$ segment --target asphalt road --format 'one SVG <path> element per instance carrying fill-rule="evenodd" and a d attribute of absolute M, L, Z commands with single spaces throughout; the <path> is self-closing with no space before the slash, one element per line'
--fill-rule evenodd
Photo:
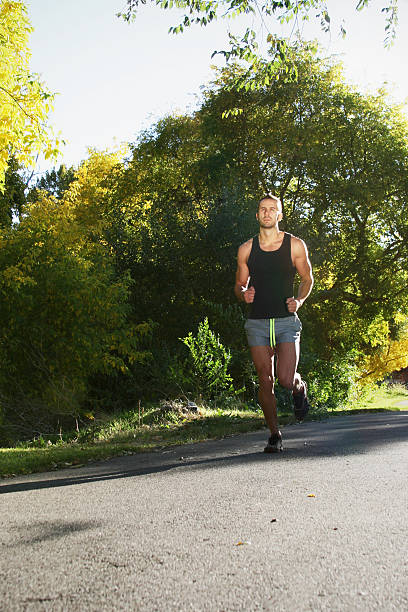
<path fill-rule="evenodd" d="M 284 428 L 285 451 L 277 455 L 262 454 L 267 431 L 258 432 L 157 452 L 94 463 L 85 468 L 51 472 L 0 481 L 0 609 L 6 611 L 35 610 L 100 611 L 108 610 L 175 611 L 311 611 L 408 610 L 408 411 L 346 417 Z"/>

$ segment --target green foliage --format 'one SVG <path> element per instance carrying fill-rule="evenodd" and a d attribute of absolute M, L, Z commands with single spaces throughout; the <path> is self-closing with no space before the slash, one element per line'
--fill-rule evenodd
<path fill-rule="evenodd" d="M 389 346 L 399 350 L 398 323 L 408 313 L 408 127 L 400 109 L 388 103 L 385 91 L 368 97 L 345 85 L 340 67 L 318 59 L 310 48 L 291 49 L 297 72 L 297 83 L 282 79 L 260 89 L 232 88 L 244 70 L 236 65 L 221 71 L 203 93 L 202 105 L 191 115 L 164 118 L 141 135 L 126 153 L 93 152 L 74 174 L 54 171 L 20 214 L 21 223 L 2 227 L 0 257 L 0 401 L 3 432 L 25 426 L 38 435 L 76 418 L 81 426 L 97 408 L 113 412 L 143 399 L 181 397 L 193 392 L 211 398 L 245 388 L 246 398 L 252 401 L 256 380 L 243 329 L 245 306 L 237 304 L 233 292 L 237 247 L 258 231 L 255 215 L 257 200 L 266 192 L 276 193 L 282 201 L 284 217 L 282 228 L 306 240 L 315 272 L 315 288 L 300 313 L 303 324 L 301 373 L 308 381 L 313 404 L 323 411 L 348 402 L 363 367 L 379 366 Z M 240 107 L 242 111 L 223 118 L 224 110 Z M 189 333 L 203 318 L 196 336 Z"/>
<path fill-rule="evenodd" d="M 271 33 L 275 24 L 284 24 L 293 20 L 295 22 L 293 30 L 299 35 L 301 23 L 312 18 L 318 20 L 323 31 L 329 32 L 331 22 L 326 0 L 265 0 L 260 4 L 255 0 L 227 0 L 203 2 L 192 0 L 150 0 L 165 11 L 173 8 L 184 9 L 186 13 L 178 24 L 170 28 L 169 33 L 180 34 L 187 28 L 193 25 L 207 26 L 218 18 L 233 18 L 243 14 L 253 14 L 253 20 L 260 19 L 260 30 L 265 37 L 269 56 L 263 57 L 259 50 L 258 40 L 256 32 L 248 27 L 240 37 L 229 33 L 229 49 L 220 51 L 214 51 L 213 55 L 218 53 L 224 56 L 227 62 L 232 63 L 236 62 L 245 67 L 244 73 L 236 77 L 233 84 L 240 89 L 250 90 L 261 89 L 276 80 L 290 81 L 297 80 L 297 68 L 290 48 L 285 41 Z M 395 39 L 398 22 L 398 0 L 388 0 L 387 5 L 381 9 L 385 16 L 385 46 L 389 48 Z M 137 11 L 141 4 L 146 4 L 147 0 L 127 0 L 126 12 L 116 14 L 128 22 L 135 19 Z M 360 11 L 369 5 L 370 0 L 353 0 L 355 9 Z M 343 37 L 347 34 L 342 22 L 340 30 Z M 237 113 L 236 109 L 226 111 L 226 116 Z"/>
<path fill-rule="evenodd" d="M 374 350 L 373 329 L 381 330 L 381 325 L 373 325 L 374 319 L 390 321 L 399 308 L 407 310 L 407 225 L 401 216 L 406 212 L 407 186 L 405 171 L 408 159 L 406 121 L 398 109 L 387 104 L 384 91 L 375 96 L 363 96 L 342 83 L 338 67 L 317 65 L 312 56 L 306 54 L 298 60 L 299 79 L 297 85 L 282 83 L 262 92 L 235 94 L 233 103 L 245 108 L 244 113 L 227 121 L 214 119 L 227 105 L 232 95 L 223 87 L 230 71 L 222 72 L 218 91 L 210 90 L 201 114 L 211 129 L 213 144 L 223 156 L 230 159 L 229 176 L 245 177 L 245 189 L 253 193 L 265 191 L 276 192 L 283 202 L 284 228 L 305 239 L 311 253 L 316 283 L 313 293 L 302 310 L 301 317 L 308 319 L 308 334 L 316 338 L 316 351 L 321 352 L 327 346 L 326 360 L 333 349 L 347 352 L 357 345 L 365 352 Z"/>
<path fill-rule="evenodd" d="M 0 228 L 6 228 L 10 227 L 13 221 L 13 215 L 18 217 L 26 201 L 25 194 L 26 185 L 21 172 L 23 168 L 13 156 L 7 161 L 7 169 L 4 178 L 4 190 L 0 192 Z"/>
<path fill-rule="evenodd" d="M 77 418 L 83 414 L 89 376 L 99 373 L 113 375 L 120 372 L 126 373 L 133 362 L 144 359 L 146 355 L 138 350 L 139 336 L 147 332 L 147 325 L 128 325 L 128 294 L 131 281 L 128 276 L 117 277 L 106 246 L 88 240 L 87 231 L 76 222 L 74 206 L 62 206 L 52 199 L 44 197 L 27 208 L 21 223 L 1 235 L 0 264 L 0 293 L 2 305 L 0 319 L 0 402 L 8 430 L 26 436 L 41 428 L 55 427 L 58 420 Z"/>
<path fill-rule="evenodd" d="M 115 256 L 118 271 L 128 270 L 134 282 L 130 300 L 134 320 L 155 320 L 154 365 L 138 376 L 141 391 L 151 388 L 164 397 L 186 388 L 184 358 L 177 352 L 177 338 L 182 337 L 205 316 L 231 354 L 229 372 L 238 388 L 245 386 L 250 397 L 254 374 L 242 329 L 244 312 L 236 303 L 232 290 L 237 246 L 256 232 L 255 205 L 261 194 L 274 191 L 282 199 L 284 216 L 282 228 L 304 238 L 309 248 L 316 277 L 314 291 L 302 309 L 303 338 L 315 359 L 321 360 L 322 380 L 331 380 L 328 389 L 314 392 L 322 406 L 330 397 L 343 402 L 344 393 L 332 388 L 337 363 L 358 362 L 361 355 L 370 355 L 383 348 L 396 313 L 407 311 L 408 228 L 407 223 L 408 169 L 407 124 L 399 108 L 389 104 L 383 90 L 375 96 L 364 96 L 344 83 L 340 66 L 318 59 L 310 48 L 291 49 L 298 75 L 297 83 L 275 81 L 261 90 L 231 90 L 231 85 L 244 71 L 235 65 L 219 72 L 216 81 L 205 90 L 201 107 L 190 116 L 166 117 L 144 133 L 131 148 L 131 157 L 108 191 L 109 207 L 105 236 Z M 244 110 L 225 119 L 223 113 L 238 106 Z M 346 381 L 340 387 L 351 388 Z"/>
<path fill-rule="evenodd" d="M 228 392 L 232 392 L 232 379 L 228 372 L 228 367 L 231 357 L 229 350 L 224 347 L 219 338 L 209 327 L 208 318 L 205 318 L 198 326 L 197 336 L 195 336 L 190 332 L 182 341 L 188 348 L 190 352 L 193 381 L 196 393 L 200 394 L 204 398 L 209 399 L 213 397 L 217 397 Z"/>
<path fill-rule="evenodd" d="M 132 158 L 118 187 L 116 214 L 113 223 L 118 239 L 111 244 L 118 256 L 119 265 L 137 279 L 131 305 L 142 321 L 149 316 L 160 324 L 160 332 L 170 345 L 205 314 L 205 300 L 229 309 L 234 299 L 232 289 L 237 246 L 257 230 L 254 204 L 262 192 L 277 192 L 283 204 L 284 217 L 283 228 L 305 239 L 311 253 L 316 283 L 313 293 L 302 309 L 306 335 L 316 339 L 313 351 L 329 362 L 333 351 L 345 354 L 356 348 L 365 354 L 375 351 L 382 341 L 381 321 L 392 321 L 396 311 L 408 309 L 406 288 L 408 263 L 407 186 L 408 159 L 406 122 L 399 109 L 388 104 L 384 91 L 375 96 L 364 96 L 344 84 L 340 67 L 316 59 L 311 52 L 302 50 L 296 56 L 298 83 L 278 82 L 259 92 L 230 91 L 230 84 L 241 70 L 233 67 L 220 72 L 217 81 L 205 91 L 203 105 L 193 116 L 164 118 L 132 147 Z M 244 108 L 241 114 L 222 119 L 223 110 L 237 106 Z M 219 328 L 224 343 L 231 347 L 233 339 Z"/>
<path fill-rule="evenodd" d="M 39 190 L 43 190 L 58 199 L 61 199 L 64 193 L 75 179 L 75 171 L 73 167 L 67 168 L 63 163 L 58 169 L 54 168 L 51 171 L 47 171 L 36 183 L 30 190 L 27 197 L 30 202 L 33 202 L 37 200 L 39 196 Z"/>
<path fill-rule="evenodd" d="M 231 357 L 228 368 L 228 370 L 233 380 L 234 388 L 245 390 L 245 395 L 249 401 L 252 401 L 254 396 L 254 387 L 257 383 L 257 378 L 248 347 L 244 326 L 246 319 L 246 314 L 243 304 L 234 303 L 230 304 L 215 303 L 208 300 L 203 300 L 201 308 L 202 317 L 207 315 L 212 329 L 219 337 L 223 345 L 228 347 Z"/>
<path fill-rule="evenodd" d="M 312 405 L 315 411 L 327 410 L 331 410 L 348 407 L 356 389 L 356 382 L 358 375 L 358 369 L 351 353 L 340 357 L 335 356 L 329 362 L 321 359 L 314 359 L 312 365 L 310 362 L 311 356 L 305 355 L 302 361 L 302 366 L 309 361 L 308 368 L 306 364 L 302 371 L 308 383 L 308 387 Z"/>

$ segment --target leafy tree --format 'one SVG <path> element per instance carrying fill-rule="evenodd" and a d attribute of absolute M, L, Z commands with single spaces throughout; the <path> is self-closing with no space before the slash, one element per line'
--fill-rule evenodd
<path fill-rule="evenodd" d="M 392 339 L 391 334 L 376 352 L 364 359 L 361 368 L 361 372 L 359 378 L 359 384 L 364 387 L 378 381 L 382 381 L 388 374 L 408 367 L 408 329 L 407 320 L 401 315 L 396 319 L 400 321 L 400 331 L 397 338 Z"/>
<path fill-rule="evenodd" d="M 400 108 L 390 105 L 384 90 L 373 96 L 363 95 L 345 84 L 340 66 L 319 60 L 305 46 L 292 50 L 298 73 L 298 83 L 276 81 L 260 90 L 233 90 L 230 85 L 243 70 L 236 66 L 227 67 L 205 91 L 201 107 L 192 116 L 164 118 L 132 145 L 132 155 L 110 198 L 111 212 L 110 243 L 120 269 L 128 269 L 135 282 L 131 297 L 132 309 L 142 321 L 149 317 L 158 323 L 157 340 L 173 351 L 177 340 L 206 316 L 223 341 L 237 349 L 236 366 L 242 359 L 242 369 L 231 368 L 239 381 L 248 362 L 242 358 L 245 342 L 238 318 L 223 315 L 234 302 L 232 286 L 237 246 L 258 230 L 255 219 L 256 203 L 265 192 L 276 192 L 283 202 L 284 228 L 305 239 L 310 249 L 316 280 L 315 290 L 301 311 L 304 324 L 304 366 L 321 377 L 326 363 L 329 385 L 324 393 L 333 397 L 340 364 L 351 363 L 341 385 L 343 398 L 363 356 L 373 354 L 385 345 L 397 310 L 407 311 L 408 253 L 406 204 L 407 200 L 408 129 Z M 222 118 L 223 110 L 239 105 L 244 112 Z"/>
<path fill-rule="evenodd" d="M 43 152 L 46 159 L 57 155 L 60 142 L 59 138 L 54 138 L 47 120 L 54 97 L 46 88 L 38 75 L 29 72 L 30 53 L 28 46 L 28 37 L 32 29 L 28 19 L 26 6 L 22 0 L 0 0 L 0 52 L 1 56 L 0 89 L 0 191 L 4 190 L 5 175 L 10 157 L 14 156 L 18 161 L 26 166 L 32 166 L 39 152 Z"/>
<path fill-rule="evenodd" d="M 63 164 L 61 164 L 58 169 L 54 168 L 51 170 L 47 170 L 43 176 L 37 180 L 35 185 L 30 190 L 27 197 L 31 201 L 35 201 L 39 196 L 38 192 L 40 189 L 45 191 L 56 198 L 61 199 L 64 193 L 75 178 L 75 171 L 73 167 L 68 168 Z"/>
<path fill-rule="evenodd" d="M 0 290 L 2 306 L 0 316 L 0 402 L 4 415 L 3 429 L 11 435 L 30 436 L 34 432 L 55 430 L 57 419 L 61 422 L 80 416 L 93 407 L 93 399 L 89 394 L 89 382 L 95 375 L 103 375 L 111 380 L 129 374 L 134 363 L 146 359 L 149 355 L 140 346 L 140 338 L 149 332 L 148 324 L 130 324 L 128 296 L 131 283 L 128 274 L 117 275 L 108 246 L 90 228 L 91 219 L 87 225 L 82 222 L 81 205 L 86 206 L 85 193 L 100 193 L 90 159 L 87 163 L 88 186 L 84 178 L 84 168 L 61 201 L 41 193 L 37 201 L 26 206 L 19 224 L 4 231 L 1 236 L 0 265 Z"/>
<path fill-rule="evenodd" d="M 116 194 L 111 197 L 112 212 L 108 240 L 117 257 L 119 269 L 129 269 L 136 282 L 131 294 L 134 311 L 143 321 L 148 317 L 166 322 L 159 333 L 173 342 L 190 328 L 206 315 L 204 311 L 198 316 L 198 309 L 203 309 L 202 298 L 216 302 L 228 302 L 235 257 L 236 244 L 243 240 L 251 219 L 244 205 L 240 207 L 235 198 L 239 191 L 239 185 L 219 189 L 218 161 L 209 148 L 202 131 L 201 117 L 192 118 L 186 117 L 164 119 L 143 135 L 138 143 L 132 147 L 132 156 L 123 175 L 119 179 Z M 223 258 L 214 266 L 213 256 L 216 251 Z M 226 224 L 231 224 L 231 231 L 227 234 L 225 230 Z M 217 282 L 222 270 L 223 282 Z"/>
<path fill-rule="evenodd" d="M 375 326 L 369 328 L 375 318 L 390 320 L 398 307 L 407 308 L 406 294 L 407 280 L 407 231 L 406 218 L 407 184 L 406 178 L 407 156 L 407 123 L 399 108 L 387 104 L 385 91 L 375 96 L 364 96 L 344 84 L 338 66 L 320 65 L 310 56 L 303 54 L 298 59 L 298 83 L 279 83 L 258 92 L 228 92 L 223 85 L 230 72 L 224 70 L 218 89 L 210 91 L 200 113 L 211 130 L 211 135 L 220 159 L 229 157 L 228 177 L 239 175 L 247 191 L 254 193 L 277 192 L 282 201 L 287 228 L 306 239 L 312 253 L 317 282 L 313 295 L 306 303 L 305 312 L 313 310 L 320 320 L 318 336 L 327 331 L 325 346 L 352 347 L 358 337 L 366 350 L 375 344 Z M 221 118 L 221 109 L 237 102 L 244 110 L 242 114 L 226 121 Z"/>
<path fill-rule="evenodd" d="M 268 31 L 268 25 L 288 23 L 293 20 L 299 27 L 299 22 L 309 20 L 311 15 L 320 22 L 322 30 L 326 32 L 330 31 L 330 17 L 326 0 L 265 0 L 259 5 L 256 0 L 231 0 L 200 2 L 193 0 L 150 0 L 164 10 L 176 8 L 186 11 L 179 24 L 169 29 L 176 34 L 193 25 L 207 26 L 218 18 L 233 18 L 243 14 L 252 14 L 254 19 L 259 18 L 266 27 L 261 29 Z M 234 86 L 256 88 L 269 85 L 271 81 L 276 79 L 291 80 L 296 79 L 296 63 L 291 56 L 287 41 L 269 33 L 265 36 L 269 50 L 269 58 L 264 58 L 259 52 L 256 32 L 248 27 L 241 36 L 235 36 L 229 33 L 229 50 L 214 51 L 213 55 L 222 54 L 228 62 L 241 62 L 246 68 L 245 73 L 235 80 Z M 385 15 L 385 45 L 390 47 L 395 37 L 398 20 L 398 0 L 388 0 L 382 10 Z M 141 4 L 146 4 L 147 0 L 127 0 L 126 11 L 117 15 L 129 22 L 134 19 Z M 370 5 L 370 0 L 352 0 L 356 10 L 360 11 Z M 347 31 L 342 23 L 341 32 L 344 37 Z"/>

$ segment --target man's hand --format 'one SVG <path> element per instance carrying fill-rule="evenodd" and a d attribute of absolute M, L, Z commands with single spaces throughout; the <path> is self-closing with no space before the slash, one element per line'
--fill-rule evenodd
<path fill-rule="evenodd" d="M 255 295 L 255 288 L 252 286 L 248 288 L 242 286 L 242 293 L 243 299 L 247 304 L 249 303 L 253 303 Z"/>
<path fill-rule="evenodd" d="M 289 297 L 291 298 L 287 298 L 286 302 L 287 308 L 290 313 L 295 313 L 300 307 L 302 303 L 299 299 L 294 299 L 294 297 Z"/>

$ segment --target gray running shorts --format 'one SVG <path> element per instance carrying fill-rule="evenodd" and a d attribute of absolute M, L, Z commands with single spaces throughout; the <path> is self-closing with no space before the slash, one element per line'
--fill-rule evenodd
<path fill-rule="evenodd" d="M 294 343 L 300 340 L 300 336 L 302 328 L 301 322 L 296 312 L 295 315 L 281 318 L 265 319 L 246 319 L 245 328 L 249 346 L 269 346 L 273 347 L 282 342 L 290 342 Z"/>

